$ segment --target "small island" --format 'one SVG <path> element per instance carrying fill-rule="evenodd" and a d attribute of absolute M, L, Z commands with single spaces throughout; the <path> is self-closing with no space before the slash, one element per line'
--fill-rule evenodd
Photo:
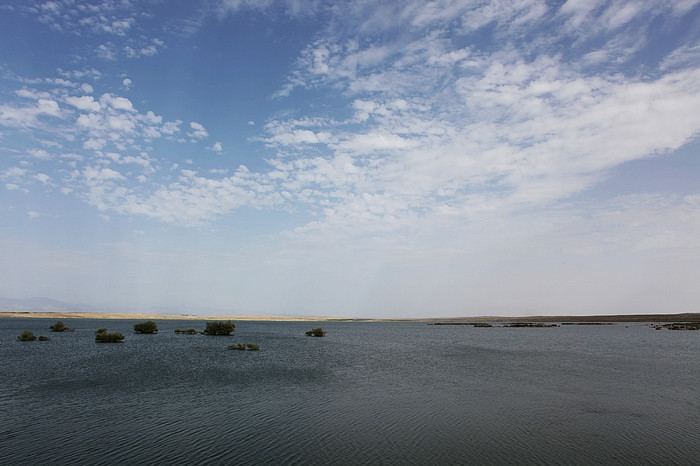
<path fill-rule="evenodd" d="M 36 341 L 37 337 L 32 332 L 28 330 L 24 330 L 18 337 L 18 340 L 23 342 L 32 341 Z M 45 336 L 39 336 L 38 339 L 40 341 L 50 341 L 50 338 L 49 338 Z"/>
<path fill-rule="evenodd" d="M 252 351 L 256 351 L 260 349 L 259 345 L 254 343 L 237 343 L 239 344 L 234 344 L 228 345 L 228 349 L 231 350 L 240 350 L 242 351 L 247 350 Z"/>
<path fill-rule="evenodd" d="M 221 321 L 207 322 L 205 330 L 201 333 L 207 335 L 229 336 L 235 329 L 235 324 L 230 321 Z"/>
<path fill-rule="evenodd" d="M 306 333 L 307 336 L 320 337 L 322 337 L 326 335 L 326 331 L 319 327 L 308 331 Z"/>
<path fill-rule="evenodd" d="M 109 343 L 122 342 L 125 337 L 121 332 L 115 332 L 109 333 L 106 328 L 101 328 L 95 331 L 95 341 L 104 343 L 105 342 Z"/>
<path fill-rule="evenodd" d="M 158 328 L 155 322 L 149 320 L 145 322 L 136 324 L 134 325 L 134 329 L 135 333 L 148 334 L 158 333 Z"/>
<path fill-rule="evenodd" d="M 62 321 L 58 321 L 54 324 L 49 326 L 49 329 L 54 332 L 70 332 L 74 331 L 74 328 L 67 327 Z"/>
<path fill-rule="evenodd" d="M 193 335 L 198 333 L 198 332 L 195 328 L 191 328 L 183 329 L 178 328 L 174 330 L 176 334 L 184 334 Z"/>
<path fill-rule="evenodd" d="M 28 330 L 24 330 L 18 337 L 18 340 L 24 342 L 30 341 L 34 341 L 38 338 L 32 332 Z"/>

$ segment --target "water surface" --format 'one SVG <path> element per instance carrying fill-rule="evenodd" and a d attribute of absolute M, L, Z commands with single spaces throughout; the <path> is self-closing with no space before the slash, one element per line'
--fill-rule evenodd
<path fill-rule="evenodd" d="M 0 464 L 196 464 L 696 464 L 700 455 L 700 370 L 700 332 L 655 330 L 641 324 L 547 328 L 477 328 L 462 326 L 433 326 L 420 323 L 352 323 L 238 322 L 233 336 L 175 335 L 174 328 L 204 328 L 204 321 L 158 321 L 158 335 L 133 335 L 133 320 L 65 320 L 76 331 L 56 334 L 47 330 L 53 319 L 4 319 L 0 321 L 0 356 L 3 368 L 0 389 Z M 124 343 L 94 343 L 93 331 L 101 326 L 127 335 Z M 25 328 L 52 338 L 49 342 L 18 342 L 17 337 Z M 261 351 L 228 351 L 229 343 L 259 343 Z M 304 331 L 322 325 L 328 332 L 325 338 L 305 337 Z"/>

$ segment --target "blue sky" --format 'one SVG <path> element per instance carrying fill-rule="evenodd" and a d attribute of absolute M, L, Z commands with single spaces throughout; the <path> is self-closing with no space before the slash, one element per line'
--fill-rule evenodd
<path fill-rule="evenodd" d="M 156 308 L 195 314 L 288 314 L 381 317 L 698 312 L 700 302 L 700 1 L 542 1 L 538 0 L 354 2 L 250 0 L 135 1 L 6 1 L 0 7 L 0 296 L 14 298 L 42 296 L 109 309 L 141 311 Z"/>

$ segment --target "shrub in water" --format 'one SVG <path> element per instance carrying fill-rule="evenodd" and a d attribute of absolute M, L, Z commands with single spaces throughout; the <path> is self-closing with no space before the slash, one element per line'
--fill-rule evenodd
<path fill-rule="evenodd" d="M 17 338 L 21 341 L 34 341 L 38 338 L 31 331 L 27 330 L 24 330 Z"/>
<path fill-rule="evenodd" d="M 134 326 L 134 330 L 136 333 L 151 334 L 158 332 L 157 324 L 151 320 L 145 322 L 136 324 Z"/>
<path fill-rule="evenodd" d="M 325 336 L 326 332 L 326 331 L 319 327 L 320 328 L 315 328 L 306 332 L 306 335 L 309 336 L 317 337 L 321 337 Z"/>
<path fill-rule="evenodd" d="M 56 323 L 50 326 L 49 327 L 50 330 L 54 332 L 74 331 L 74 329 L 66 326 L 62 321 L 57 321 Z"/>
<path fill-rule="evenodd" d="M 124 336 L 121 332 L 116 332 L 108 333 L 106 328 L 99 328 L 95 333 L 95 341 L 100 342 L 120 342 L 124 340 Z"/>
<path fill-rule="evenodd" d="M 197 330 L 193 328 L 189 328 L 184 330 L 178 328 L 178 329 L 175 330 L 175 333 L 180 334 L 196 334 L 197 332 Z"/>
<path fill-rule="evenodd" d="M 250 343 L 246 344 L 242 343 L 237 343 L 239 344 L 232 344 L 228 345 L 228 349 L 233 350 L 249 350 L 253 351 L 261 349 L 260 348 L 258 344 Z"/>
<path fill-rule="evenodd" d="M 49 338 L 45 336 L 39 336 L 38 340 L 41 341 L 50 341 L 50 338 Z"/>
<path fill-rule="evenodd" d="M 207 335 L 229 335 L 235 330 L 235 326 L 230 320 L 225 322 L 221 321 L 207 322 L 206 327 L 203 333 Z"/>

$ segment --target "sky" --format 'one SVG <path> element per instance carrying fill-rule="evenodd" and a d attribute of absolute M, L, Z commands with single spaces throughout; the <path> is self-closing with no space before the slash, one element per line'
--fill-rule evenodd
<path fill-rule="evenodd" d="M 700 312 L 700 0 L 466 0 L 340 1 L 310 0 L 4 0 L 0 5 L 0 297 L 19 299 L 40 296 L 112 310 L 162 310 L 192 314 L 311 315 L 353 317 L 413 317 L 565 315 Z"/>

